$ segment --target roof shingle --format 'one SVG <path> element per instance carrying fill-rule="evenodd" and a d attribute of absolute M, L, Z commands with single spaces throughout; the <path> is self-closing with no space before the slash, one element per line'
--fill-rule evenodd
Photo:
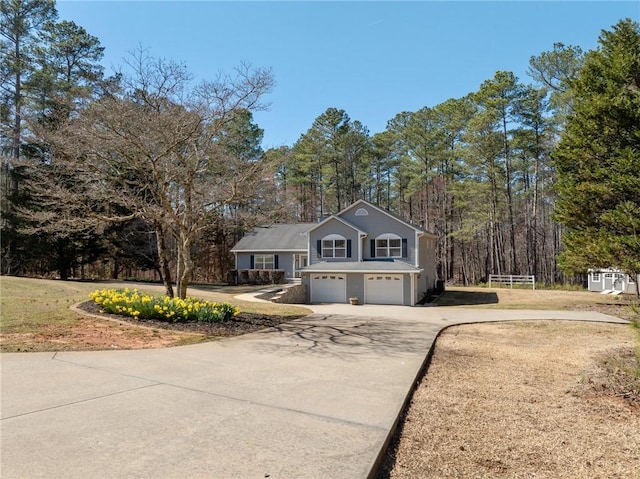
<path fill-rule="evenodd" d="M 340 272 L 344 273 L 349 272 L 382 273 L 418 273 L 423 270 L 414 266 L 402 261 L 388 260 L 382 261 L 343 262 L 322 262 L 313 264 L 301 269 L 305 272 Z"/>
<path fill-rule="evenodd" d="M 300 223 L 298 224 L 276 224 L 271 226 L 255 228 L 247 233 L 232 249 L 231 252 L 269 251 L 288 251 L 292 250 L 307 251 L 307 238 L 305 234 L 309 229 L 316 225 L 316 223 Z"/>

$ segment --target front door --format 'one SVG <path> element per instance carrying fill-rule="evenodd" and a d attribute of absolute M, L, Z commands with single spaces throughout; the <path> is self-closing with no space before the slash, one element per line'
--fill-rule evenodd
<path fill-rule="evenodd" d="M 298 278 L 302 276 L 301 275 L 300 269 L 307 266 L 308 264 L 308 259 L 306 254 L 302 254 L 300 255 L 294 255 L 294 277 Z"/>
<path fill-rule="evenodd" d="M 624 275 L 620 273 L 604 273 L 604 281 L 603 286 L 605 290 L 624 291 L 625 286 L 624 281 Z"/>
<path fill-rule="evenodd" d="M 614 274 L 613 289 L 615 291 L 623 291 L 625 290 L 625 286 L 624 275 L 619 273 L 615 273 L 617 274 Z"/>
<path fill-rule="evenodd" d="M 603 289 L 606 290 L 612 290 L 613 288 L 614 277 L 613 273 L 604 273 L 603 276 Z"/>

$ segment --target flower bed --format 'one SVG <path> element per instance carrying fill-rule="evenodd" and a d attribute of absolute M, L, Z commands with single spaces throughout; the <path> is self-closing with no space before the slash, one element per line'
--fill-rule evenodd
<path fill-rule="evenodd" d="M 89 295 L 94 302 L 98 304 L 103 312 L 127 316 L 138 319 L 152 319 L 170 322 L 194 322 L 192 321 L 215 323 L 229 321 L 241 311 L 229 303 L 220 303 L 203 301 L 193 298 L 179 299 L 181 298 L 157 297 L 139 293 L 137 289 L 132 290 L 126 289 L 110 289 L 96 290 Z"/>

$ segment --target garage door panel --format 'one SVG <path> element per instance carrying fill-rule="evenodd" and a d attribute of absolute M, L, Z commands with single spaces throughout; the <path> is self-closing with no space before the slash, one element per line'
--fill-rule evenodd
<path fill-rule="evenodd" d="M 372 274 L 365 276 L 365 302 L 368 304 L 395 304 L 400 305 L 404 304 L 404 280 L 403 275 L 397 274 Z"/>
<path fill-rule="evenodd" d="M 346 303 L 346 274 L 313 274 L 311 278 L 311 301 L 315 303 Z"/>

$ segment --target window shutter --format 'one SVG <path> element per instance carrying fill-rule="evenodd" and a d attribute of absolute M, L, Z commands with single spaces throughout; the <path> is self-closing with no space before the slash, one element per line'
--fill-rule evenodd
<path fill-rule="evenodd" d="M 348 239 L 346 243 L 346 256 L 347 258 L 351 258 L 352 254 L 352 243 L 350 239 Z"/>
<path fill-rule="evenodd" d="M 402 256 L 403 258 L 407 258 L 408 256 L 407 239 L 405 238 L 403 239 L 402 240 Z"/>
<path fill-rule="evenodd" d="M 371 258 L 375 258 L 376 256 L 375 239 L 371 239 L 370 242 L 370 254 Z"/>
<path fill-rule="evenodd" d="M 276 253 L 276 255 L 274 255 L 274 269 L 279 269 L 279 257 Z"/>
<path fill-rule="evenodd" d="M 255 259 L 254 255 L 250 255 L 250 269 L 255 269 Z"/>
<path fill-rule="evenodd" d="M 317 240 L 317 257 L 320 258 L 322 257 L 322 242 L 321 240 Z"/>

